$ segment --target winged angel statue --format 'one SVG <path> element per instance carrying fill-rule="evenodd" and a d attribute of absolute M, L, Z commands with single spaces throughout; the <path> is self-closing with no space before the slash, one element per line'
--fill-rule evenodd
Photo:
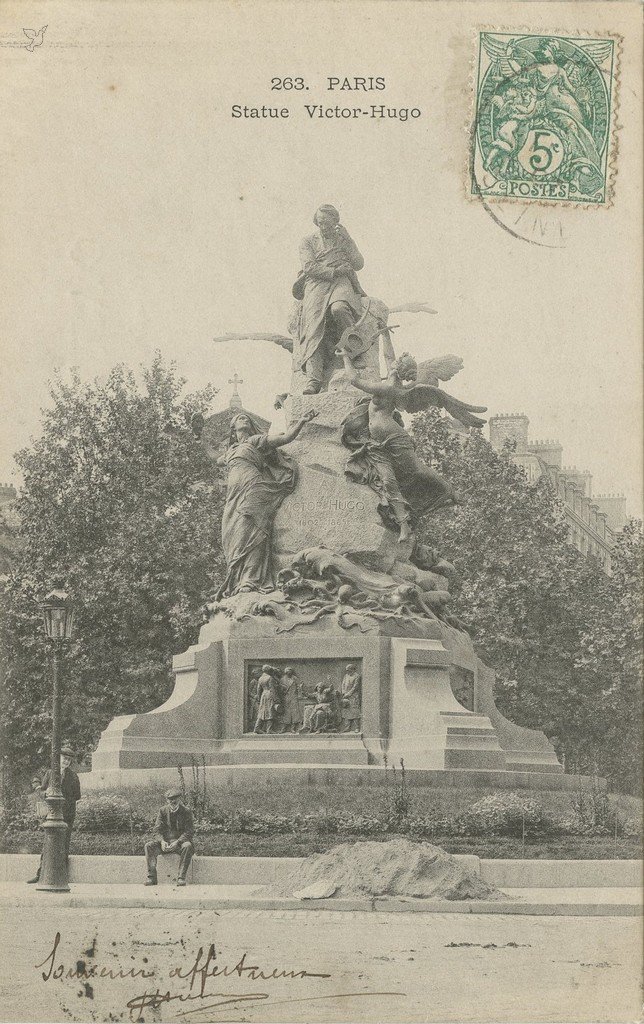
<path fill-rule="evenodd" d="M 400 542 L 412 538 L 414 522 L 420 515 L 437 511 L 458 501 L 456 494 L 445 480 L 418 457 L 412 439 L 406 430 L 399 410 L 413 413 L 433 407 L 442 408 L 467 427 L 482 427 L 485 421 L 474 414 L 486 411 L 486 407 L 469 405 L 451 396 L 437 386 L 439 379 L 447 380 L 462 368 L 462 362 L 458 357 L 449 356 L 427 361 L 419 366 L 407 352 L 390 364 L 387 379 L 378 383 L 359 378 L 348 353 L 344 348 L 342 353 L 347 381 L 367 394 L 343 422 L 342 441 L 352 452 L 345 468 L 349 477 L 372 488 L 379 496 L 379 513 L 387 525 L 398 527 Z"/>
<path fill-rule="evenodd" d="M 546 174 L 557 169 L 583 193 L 590 194 L 603 185 L 602 152 L 607 142 L 608 114 L 600 66 L 612 52 L 612 40 L 572 40 L 562 38 L 531 36 L 508 37 L 485 33 L 481 37 L 482 46 L 491 61 L 483 81 L 479 120 L 479 135 L 486 170 L 498 178 L 533 176 L 535 172 Z M 554 133 L 554 143 L 541 153 L 529 146 L 524 149 L 530 130 Z"/>

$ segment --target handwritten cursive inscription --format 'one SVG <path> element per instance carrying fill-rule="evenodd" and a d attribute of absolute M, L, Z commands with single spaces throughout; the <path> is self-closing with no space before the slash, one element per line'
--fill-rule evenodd
<path fill-rule="evenodd" d="M 48 965 L 47 971 L 41 971 L 43 981 L 58 980 L 62 978 L 86 980 L 92 978 L 124 979 L 129 978 L 150 978 L 154 976 L 154 972 L 132 967 L 124 971 L 120 968 L 116 970 L 96 964 L 87 965 L 84 961 L 78 961 L 75 967 L 68 969 L 64 963 L 56 963 L 56 955 L 61 939 L 61 933 L 57 931 L 51 952 L 47 956 L 40 964 L 35 965 L 36 970 Z"/>
<path fill-rule="evenodd" d="M 165 976 L 174 983 L 170 988 L 154 969 L 134 966 L 126 969 L 105 966 L 97 962 L 89 964 L 84 960 L 77 960 L 74 966 L 68 966 L 61 957 L 61 934 L 57 931 L 49 954 L 34 968 L 40 971 L 43 982 L 69 980 L 105 979 L 109 981 L 129 979 L 154 980 L 153 985 L 132 997 L 125 1004 L 133 1022 L 141 1021 L 144 1010 L 157 1010 L 164 1004 L 198 1001 L 200 1005 L 178 1015 L 185 1016 L 204 1008 L 204 1000 L 209 1000 L 208 1009 L 220 1008 L 235 1003 L 258 1003 L 269 998 L 269 993 L 253 987 L 253 991 L 239 992 L 220 992 L 209 990 L 208 982 L 213 979 L 240 979 L 250 982 L 300 981 L 306 979 L 327 979 L 333 977 L 330 973 L 309 971 L 305 969 L 288 969 L 254 962 L 246 950 L 235 963 L 219 962 L 215 943 L 210 943 L 208 947 L 200 946 L 192 962 L 187 966 L 183 964 L 170 964 Z M 334 994 L 312 998 L 338 998 Z"/>

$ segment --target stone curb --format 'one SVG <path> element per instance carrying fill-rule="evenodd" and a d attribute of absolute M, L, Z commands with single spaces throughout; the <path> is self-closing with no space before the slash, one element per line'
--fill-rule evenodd
<path fill-rule="evenodd" d="M 631 860 L 534 860 L 482 859 L 469 854 L 454 856 L 466 869 L 480 876 L 490 884 L 503 890 L 510 888 L 569 888 L 640 887 L 642 883 L 642 862 Z M 261 885 L 275 883 L 294 872 L 302 862 L 302 858 L 250 857 L 207 857 L 197 854 L 192 862 L 188 881 L 196 885 Z M 72 855 L 70 859 L 70 882 L 85 884 L 136 884 L 144 880 L 145 864 L 142 856 L 124 856 Z M 0 854 L 0 881 L 22 882 L 35 871 L 38 861 L 37 855 L 19 854 Z M 159 858 L 159 882 L 170 883 L 176 875 L 177 858 Z"/>
<path fill-rule="evenodd" d="M 565 899 L 566 890 L 550 890 L 548 899 L 525 898 L 516 890 L 507 899 L 450 901 L 407 898 L 359 899 L 328 899 L 305 901 L 274 896 L 244 895 L 227 896 L 216 892 L 215 886 L 194 886 L 185 891 L 161 886 L 152 893 L 138 885 L 118 886 L 118 892 L 104 891 L 117 886 L 84 886 L 85 892 L 54 893 L 40 892 L 24 884 L 4 884 L 0 893 L 0 906 L 24 907 L 89 908 L 98 907 L 164 909 L 174 909 L 276 911 L 294 911 L 305 913 L 313 911 L 399 913 L 484 914 L 548 916 L 638 916 L 643 912 L 638 890 L 625 890 L 605 891 L 603 901 Z"/>

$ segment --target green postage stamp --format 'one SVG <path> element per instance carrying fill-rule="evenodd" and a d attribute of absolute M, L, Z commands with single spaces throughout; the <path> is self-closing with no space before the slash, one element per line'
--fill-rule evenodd
<path fill-rule="evenodd" d="M 610 150 L 617 67 L 615 38 L 578 38 L 553 35 L 480 32 L 479 37 L 478 69 L 476 79 L 476 104 L 470 163 L 472 195 L 496 198 L 605 205 L 610 199 Z"/>

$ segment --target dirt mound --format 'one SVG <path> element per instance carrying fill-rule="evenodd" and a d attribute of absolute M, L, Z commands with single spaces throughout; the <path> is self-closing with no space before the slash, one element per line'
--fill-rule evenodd
<path fill-rule="evenodd" d="M 400 838 L 386 842 L 359 842 L 342 844 L 325 853 L 308 856 L 294 874 L 276 887 L 281 895 L 290 896 L 317 883 L 335 884 L 335 897 L 405 896 L 454 900 L 473 899 L 502 899 L 504 894 L 489 885 L 452 855 L 426 842 L 414 842 Z"/>

